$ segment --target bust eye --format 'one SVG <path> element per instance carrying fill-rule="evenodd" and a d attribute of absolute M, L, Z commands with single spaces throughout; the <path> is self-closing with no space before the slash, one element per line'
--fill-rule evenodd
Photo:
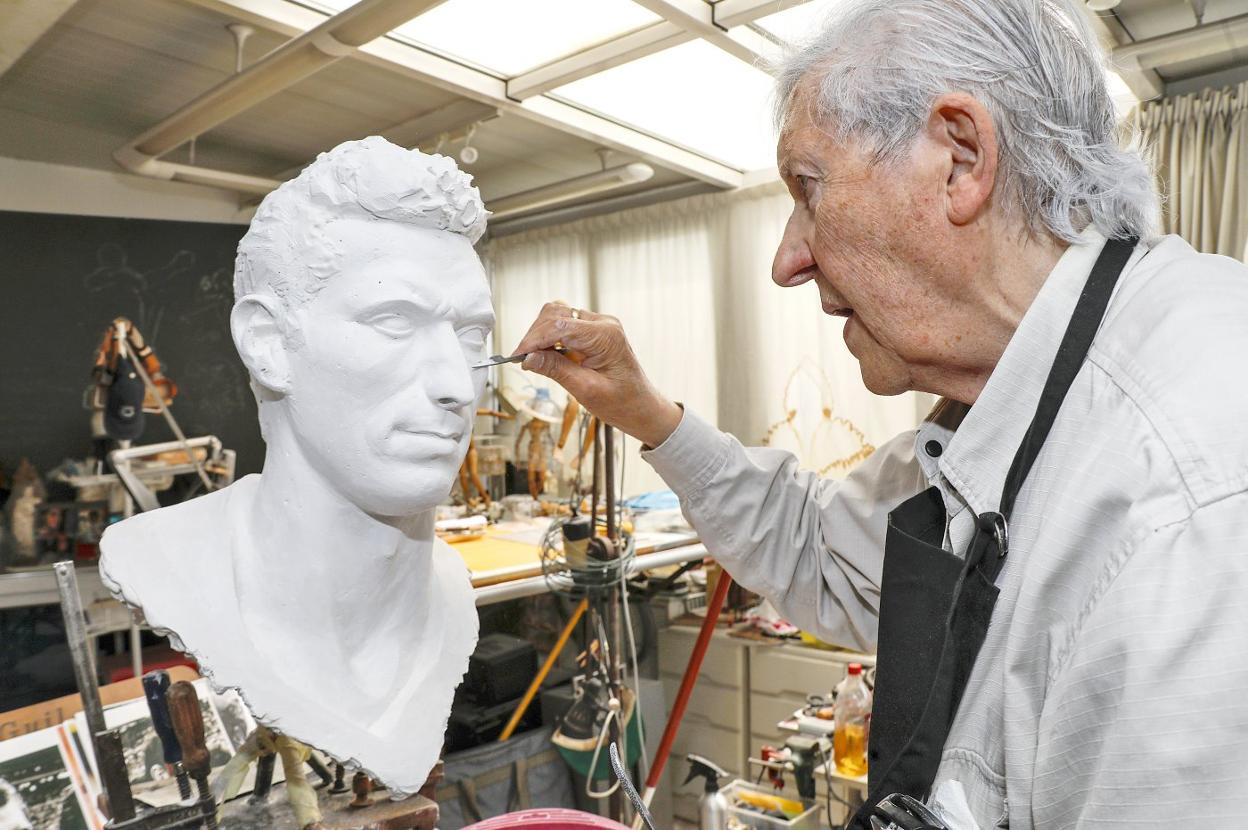
<path fill-rule="evenodd" d="M 390 312 L 376 315 L 366 320 L 366 324 L 378 331 L 392 337 L 401 337 L 412 333 L 414 326 L 411 320 L 401 314 Z"/>

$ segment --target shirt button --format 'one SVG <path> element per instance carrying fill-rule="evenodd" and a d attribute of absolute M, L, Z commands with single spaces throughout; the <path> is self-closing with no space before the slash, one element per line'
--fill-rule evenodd
<path fill-rule="evenodd" d="M 924 449 L 928 455 L 934 458 L 940 457 L 943 451 L 942 445 L 937 440 L 930 440 L 925 443 Z"/>

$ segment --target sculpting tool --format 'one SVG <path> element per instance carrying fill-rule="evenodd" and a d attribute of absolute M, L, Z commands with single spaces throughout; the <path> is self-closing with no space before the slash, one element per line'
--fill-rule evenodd
<path fill-rule="evenodd" d="M 185 769 L 196 782 L 200 803 L 203 809 L 205 825 L 210 830 L 217 830 L 216 802 L 209 786 L 210 757 L 205 743 L 203 717 L 196 692 L 191 682 L 179 681 L 171 686 L 166 696 L 172 724 L 180 746 Z"/>
<path fill-rule="evenodd" d="M 611 742 L 609 746 L 609 758 L 612 769 L 637 813 L 638 819 L 643 822 L 649 830 L 656 830 L 651 814 L 635 788 L 621 762 L 616 742 Z"/>
<path fill-rule="evenodd" d="M 519 363 L 529 356 L 532 352 L 509 356 L 505 356 L 498 354 L 492 355 L 485 361 L 470 367 L 472 369 L 481 369 L 503 364 L 514 363 Z M 558 345 L 550 350 L 563 354 L 567 354 L 567 349 Z"/>
<path fill-rule="evenodd" d="M 151 713 L 153 726 L 161 743 L 165 763 L 174 770 L 180 797 L 183 801 L 189 800 L 192 794 L 189 777 L 183 765 L 181 748 L 171 722 L 166 695 L 170 685 L 169 674 L 163 670 L 156 670 L 143 675 L 142 682 L 146 699 Z"/>

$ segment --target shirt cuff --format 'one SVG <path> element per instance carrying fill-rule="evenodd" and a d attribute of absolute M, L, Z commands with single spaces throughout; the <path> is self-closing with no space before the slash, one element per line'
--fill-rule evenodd
<path fill-rule="evenodd" d="M 691 495 L 706 486 L 723 467 L 729 453 L 729 437 L 697 416 L 687 407 L 683 407 L 683 416 L 676 429 L 659 447 L 641 451 L 642 458 L 651 465 L 673 491 L 680 497 Z"/>

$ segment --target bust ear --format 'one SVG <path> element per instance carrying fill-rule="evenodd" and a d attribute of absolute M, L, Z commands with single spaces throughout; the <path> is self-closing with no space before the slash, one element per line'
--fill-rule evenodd
<path fill-rule="evenodd" d="M 252 378 L 262 386 L 273 391 L 284 394 L 289 391 L 289 365 L 284 334 L 279 322 L 281 310 L 275 298 L 251 293 L 236 301 L 230 316 L 231 333 L 237 350 Z"/>

